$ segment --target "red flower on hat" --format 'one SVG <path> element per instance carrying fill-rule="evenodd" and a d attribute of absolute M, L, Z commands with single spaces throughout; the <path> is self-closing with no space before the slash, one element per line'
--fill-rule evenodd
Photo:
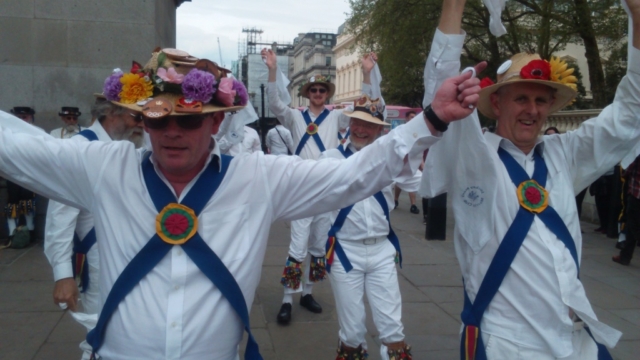
<path fill-rule="evenodd" d="M 551 68 L 550 64 L 544 60 L 539 59 L 530 61 L 527 65 L 522 68 L 520 72 L 520 77 L 523 79 L 527 79 L 550 80 Z"/>
<path fill-rule="evenodd" d="M 130 73 L 135 74 L 136 74 L 141 77 L 142 77 L 145 75 L 141 64 L 135 61 L 132 61 L 132 66 L 130 72 Z"/>
<path fill-rule="evenodd" d="M 529 186 L 525 191 L 525 196 L 528 202 L 532 204 L 532 205 L 536 205 L 539 204 L 542 199 L 539 189 L 533 186 Z"/>
<path fill-rule="evenodd" d="M 488 77 L 486 77 L 481 80 L 480 85 L 481 89 L 496 84 Z"/>

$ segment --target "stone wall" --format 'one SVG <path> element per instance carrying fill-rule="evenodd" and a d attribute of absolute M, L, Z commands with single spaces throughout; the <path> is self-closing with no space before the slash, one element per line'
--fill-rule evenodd
<path fill-rule="evenodd" d="M 0 89 L 0 110 L 7 111 L 14 106 L 30 106 L 36 109 L 36 125 L 48 131 L 62 125 L 57 114 L 61 106 L 78 106 L 82 113 L 80 120 L 81 125 L 87 125 L 90 120 L 90 107 L 94 100 L 93 93 L 101 92 L 104 80 L 116 66 L 128 72 L 132 59 L 144 64 L 155 47 L 176 47 L 176 7 L 183 1 L 169 0 L 140 0 L 118 1 L 78 0 L 0 0 Z M 38 237 L 41 237 L 47 200 L 41 200 L 38 205 Z M 6 189 L 0 185 L 0 213 L 6 202 Z M 0 240 L 6 235 L 5 222 L 0 221 Z"/>

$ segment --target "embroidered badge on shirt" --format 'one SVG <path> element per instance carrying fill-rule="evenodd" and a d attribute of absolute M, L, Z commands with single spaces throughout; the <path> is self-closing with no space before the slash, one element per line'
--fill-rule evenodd
<path fill-rule="evenodd" d="M 481 188 L 477 186 L 470 186 L 463 192 L 462 197 L 462 201 L 467 205 L 472 207 L 476 207 L 481 205 L 484 201 L 483 195 L 485 191 Z"/>
<path fill-rule="evenodd" d="M 548 192 L 541 185 L 534 180 L 527 180 L 520 184 L 517 189 L 517 194 L 520 205 L 527 210 L 534 213 L 540 213 L 544 211 L 548 205 Z"/>
<path fill-rule="evenodd" d="M 314 123 L 310 123 L 307 127 L 307 131 L 306 129 L 307 134 L 311 135 L 312 136 L 316 134 L 317 134 L 318 130 L 318 125 L 317 125 Z"/>
<path fill-rule="evenodd" d="M 183 205 L 175 203 L 171 203 L 164 208 L 156 217 L 156 231 L 159 237 L 165 242 L 174 245 L 180 245 L 186 243 L 190 238 L 194 236 L 197 231 L 198 225 L 198 219 L 193 210 Z"/>

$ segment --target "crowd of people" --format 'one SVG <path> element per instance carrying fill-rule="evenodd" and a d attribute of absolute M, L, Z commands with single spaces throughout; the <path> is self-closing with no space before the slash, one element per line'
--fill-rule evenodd
<path fill-rule="evenodd" d="M 261 53 L 267 68 L 269 108 L 279 123 L 264 136 L 268 154 L 264 154 L 257 130 L 245 125 L 252 119 L 245 86 L 214 63 L 175 49 L 156 50 L 146 65 L 111 73 L 91 110 L 92 124 L 85 129 L 78 126 L 79 109 L 65 106 L 60 111 L 64 126 L 47 134 L 34 125 L 35 110 L 17 106 L 8 113 L 0 112 L 0 174 L 16 188 L 5 212 L 14 241 L 33 229 L 34 191 L 49 198 L 44 247 L 54 275 L 53 301 L 69 309 L 89 330 L 81 346 L 84 359 L 237 359 L 242 335 L 247 332 L 245 359 L 262 359 L 249 322 L 249 312 L 260 279 L 270 225 L 279 220 L 291 221 L 291 241 L 279 282 L 283 289 L 282 305 L 275 318 L 280 325 L 291 323 L 293 298 L 300 292 L 299 305 L 316 314 L 323 308 L 313 297 L 313 285 L 327 278 L 331 281 L 339 324 L 337 360 L 367 358 L 365 295 L 379 334 L 381 359 L 412 359 L 411 347 L 405 340 L 397 266 L 402 266 L 402 248 L 390 222 L 390 211 L 397 207 L 400 189 L 409 192 L 412 213 L 417 213 L 416 192 L 427 199 L 450 192 L 455 220 L 455 252 L 462 271 L 464 293 L 460 353 L 466 359 L 590 359 L 605 359 L 622 334 L 597 319 L 579 277 L 582 242 L 577 195 L 634 151 L 640 142 L 640 99 L 640 0 L 625 0 L 634 24 L 627 73 L 618 87 L 614 102 L 575 131 L 540 136 L 547 117 L 570 103 L 576 95 L 575 83 L 557 60 L 548 61 L 529 53 L 517 54 L 500 66 L 494 78 L 477 79 L 487 63 L 459 71 L 465 35 L 461 22 L 466 0 L 444 0 L 441 16 L 425 66 L 423 112 L 383 136 L 386 111 L 374 52 L 362 57 L 362 97 L 345 109 L 325 107 L 336 87 L 326 76 L 314 75 L 298 89 L 310 104 L 302 110 L 290 108 L 276 79 L 280 76 L 275 53 L 265 48 Z M 622 229 L 626 237 L 613 261 L 628 266 L 640 234 L 640 158 L 625 168 L 626 184 Z M 496 121 L 495 132 L 481 130 L 477 111 Z"/>

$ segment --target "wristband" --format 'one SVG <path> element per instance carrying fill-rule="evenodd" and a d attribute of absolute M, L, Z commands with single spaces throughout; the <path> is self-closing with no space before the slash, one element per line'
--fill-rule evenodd
<path fill-rule="evenodd" d="M 435 113 L 432 108 L 430 103 L 423 111 L 424 117 L 430 122 L 437 131 L 444 132 L 448 129 L 448 123 L 445 122 L 440 119 Z"/>

